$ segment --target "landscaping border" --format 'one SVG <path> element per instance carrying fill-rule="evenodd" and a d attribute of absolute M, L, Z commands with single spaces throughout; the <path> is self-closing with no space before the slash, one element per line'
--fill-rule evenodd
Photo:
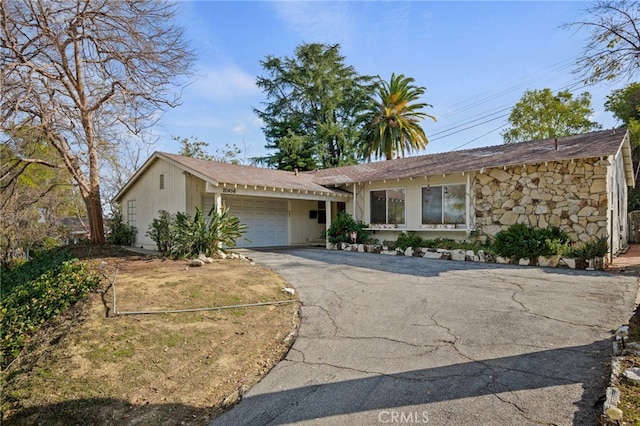
<path fill-rule="evenodd" d="M 378 245 L 341 243 L 329 244 L 329 249 L 355 252 L 405 256 L 412 257 L 421 257 L 433 259 L 476 262 L 483 263 L 509 264 L 513 265 L 551 267 L 585 270 L 605 270 L 608 265 L 607 257 L 597 258 L 587 261 L 583 259 L 561 256 L 539 257 L 532 259 L 527 258 L 515 260 L 493 255 L 482 250 L 445 249 L 441 248 L 422 247 L 415 249 L 410 247 L 405 250 Z"/>

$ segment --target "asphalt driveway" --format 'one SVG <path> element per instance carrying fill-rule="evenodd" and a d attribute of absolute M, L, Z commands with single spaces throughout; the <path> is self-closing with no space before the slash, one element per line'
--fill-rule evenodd
<path fill-rule="evenodd" d="M 447 425 L 502 425 L 525 424 L 582 425 L 597 424 L 597 401 L 603 396 L 613 329 L 626 322 L 632 313 L 638 288 L 637 278 L 603 273 L 457 262 L 311 249 L 284 249 L 267 251 L 246 251 L 247 256 L 279 273 L 298 290 L 302 303 L 300 332 L 289 354 L 231 410 L 215 420 L 212 424 L 245 425 L 312 424 L 321 425 L 422 424 Z"/>

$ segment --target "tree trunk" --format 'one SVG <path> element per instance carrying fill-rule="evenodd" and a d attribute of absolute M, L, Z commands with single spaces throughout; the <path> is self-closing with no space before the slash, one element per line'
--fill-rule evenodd
<path fill-rule="evenodd" d="M 95 188 L 87 195 L 83 194 L 83 198 L 87 211 L 90 233 L 90 241 L 95 244 L 102 244 L 106 243 L 106 239 L 104 229 L 103 214 L 102 205 L 100 199 L 99 187 Z"/>

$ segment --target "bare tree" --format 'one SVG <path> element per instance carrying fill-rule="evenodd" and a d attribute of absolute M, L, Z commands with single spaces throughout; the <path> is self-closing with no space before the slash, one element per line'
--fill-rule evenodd
<path fill-rule="evenodd" d="M 588 17 L 583 20 L 565 25 L 565 27 L 576 27 L 582 30 L 587 30 L 590 34 L 582 54 L 578 59 L 575 72 L 583 77 L 586 83 L 593 83 L 606 80 L 616 81 L 635 78 L 640 72 L 640 2 L 633 0 L 596 0 L 593 5 L 586 10 Z"/>
<path fill-rule="evenodd" d="M 183 29 L 173 22 L 178 6 L 163 1 L 147 0 L 69 0 L 65 1 L 31 0 L 0 0 L 2 98 L 0 102 L 0 121 L 3 131 L 8 134 L 23 127 L 37 128 L 60 156 L 58 160 L 70 173 L 77 184 L 86 207 L 92 242 L 105 242 L 100 183 L 100 168 L 132 134 L 137 135 L 150 127 L 157 119 L 161 110 L 178 105 L 179 96 L 175 91 L 189 71 L 195 58 L 185 41 Z"/>

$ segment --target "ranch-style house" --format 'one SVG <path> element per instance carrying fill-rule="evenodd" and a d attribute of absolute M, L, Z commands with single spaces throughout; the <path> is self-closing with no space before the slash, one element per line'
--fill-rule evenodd
<path fill-rule="evenodd" d="M 248 227 L 245 239 L 238 239 L 238 247 L 288 246 L 317 244 L 337 213 L 343 210 L 367 224 L 378 241 L 395 240 L 399 232 L 414 231 L 426 238 L 467 239 L 472 232 L 475 237 L 488 238 L 515 223 L 523 223 L 536 227 L 558 227 L 567 233 L 573 241 L 587 241 L 604 236 L 608 237 L 611 254 L 616 255 L 628 244 L 627 205 L 628 187 L 635 183 L 628 132 L 623 129 L 597 131 L 586 134 L 433 154 L 299 173 L 209 161 L 160 152 L 154 153 L 119 192 L 113 200 L 121 204 L 124 220 L 137 228 L 136 246 L 155 250 L 155 243 L 145 234 L 159 210 L 194 214 L 196 206 L 205 212 L 224 205 Z"/>

